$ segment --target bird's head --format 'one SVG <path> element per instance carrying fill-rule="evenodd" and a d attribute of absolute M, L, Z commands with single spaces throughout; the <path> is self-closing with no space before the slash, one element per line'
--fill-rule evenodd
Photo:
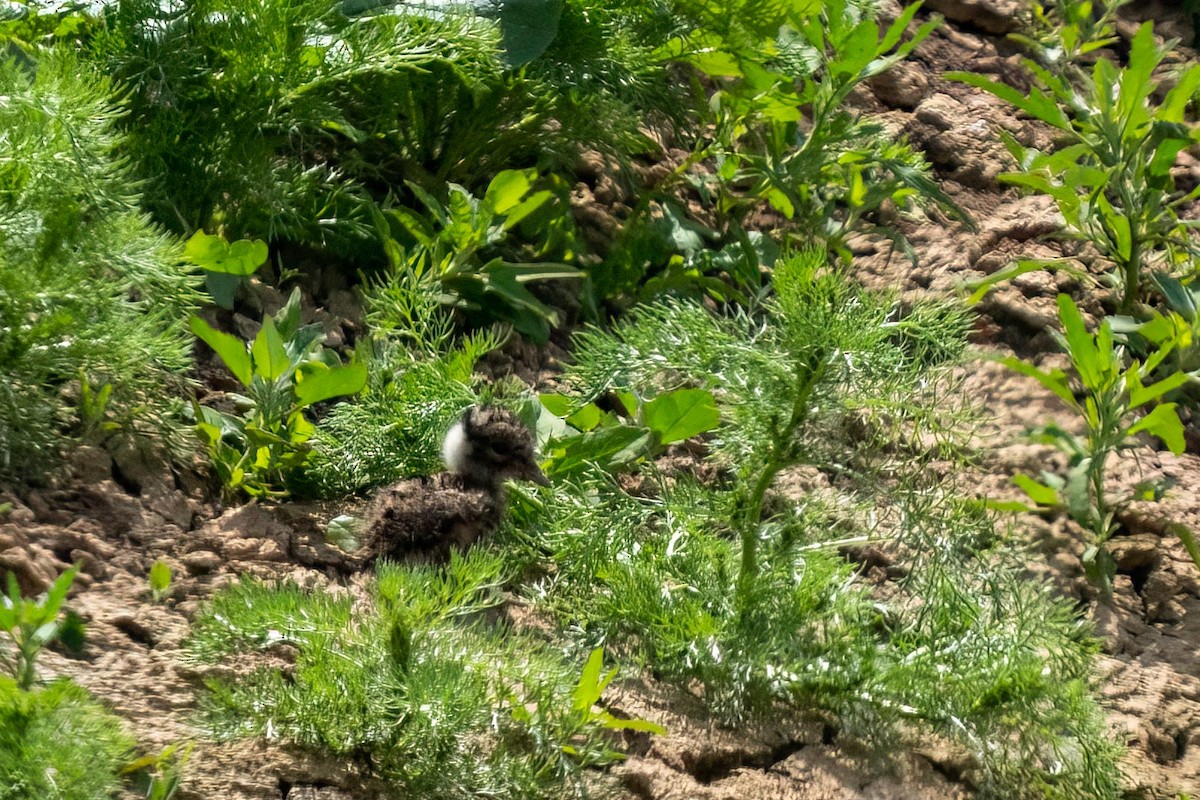
<path fill-rule="evenodd" d="M 443 458 L 449 469 L 474 484 L 484 486 L 495 486 L 507 479 L 527 480 L 543 485 L 549 485 L 549 481 L 537 465 L 533 437 L 528 428 L 509 410 L 492 406 L 473 406 L 466 411 L 461 418 L 449 431 L 443 445 Z"/>

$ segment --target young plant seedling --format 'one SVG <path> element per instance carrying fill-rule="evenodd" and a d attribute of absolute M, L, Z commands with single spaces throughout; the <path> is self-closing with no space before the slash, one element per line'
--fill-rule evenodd
<path fill-rule="evenodd" d="M 458 184 L 449 184 L 445 203 L 411 181 L 408 186 L 428 211 L 425 216 L 401 205 L 383 212 L 372 209 L 376 227 L 392 269 L 409 269 L 421 275 L 428 271 L 437 276 L 445 293 L 444 303 L 511 323 L 517 331 L 537 341 L 547 341 L 551 325 L 557 324 L 557 314 L 524 287 L 529 282 L 554 279 L 582 279 L 585 274 L 568 264 L 551 262 L 517 263 L 495 255 L 519 226 L 553 205 L 554 193 L 546 189 L 535 189 L 536 172 L 532 170 L 502 170 L 491 182 L 480 199 Z M 543 250 L 549 246 L 551 224 L 542 224 Z M 555 212 L 560 216 L 565 212 L 559 207 Z"/>
<path fill-rule="evenodd" d="M 156 561 L 149 570 L 148 583 L 152 598 L 155 603 L 161 603 L 166 598 L 172 582 L 172 572 L 169 566 L 163 561 Z"/>
<path fill-rule="evenodd" d="M 31 690 L 36 678 L 35 665 L 37 657 L 42 648 L 57 640 L 74 649 L 83 645 L 84 626 L 79 617 L 69 613 L 59 620 L 59 615 L 68 592 L 81 566 L 76 564 L 64 572 L 40 599 L 22 598 L 15 575 L 9 571 L 6 578 L 7 595 L 0 598 L 0 629 L 12 643 L 7 647 L 0 647 L 0 663 L 13 677 L 22 690 Z"/>
<path fill-rule="evenodd" d="M 356 394 L 366 385 L 367 369 L 363 363 L 342 365 L 333 350 L 321 347 L 324 337 L 319 325 L 300 325 L 300 293 L 297 288 L 275 317 L 265 317 L 260 331 L 252 343 L 245 343 L 229 334 L 218 331 L 196 316 L 189 321 L 194 334 L 211 347 L 246 389 L 248 394 L 232 396 L 245 410 L 241 417 L 193 404 L 198 433 L 206 445 L 224 485 L 231 490 L 241 490 L 252 496 L 278 497 L 286 494 L 285 480 L 288 473 L 306 464 L 310 450 L 307 443 L 316 429 L 304 416 L 304 410 L 313 404 L 336 397 Z"/>
<path fill-rule="evenodd" d="M 1027 95 L 1007 85 L 973 73 L 951 72 L 945 76 L 991 93 L 1060 132 L 1070 144 L 1050 154 L 1024 147 L 1004 131 L 999 133 L 1020 171 L 1002 174 L 1000 180 L 1050 196 L 1056 203 L 1072 236 L 1089 242 L 1116 267 L 1114 284 L 1119 287 L 1118 313 L 1129 314 L 1140 300 L 1144 273 L 1151 266 L 1167 271 L 1197 252 L 1188 224 L 1179 218 L 1181 209 L 1200 196 L 1200 187 L 1189 192 L 1177 191 L 1171 169 L 1179 152 L 1200 141 L 1200 128 L 1185 121 L 1184 111 L 1200 85 L 1200 64 L 1186 69 L 1159 103 L 1156 99 L 1161 82 L 1152 77 L 1171 48 L 1155 46 L 1152 22 L 1144 23 L 1132 40 L 1128 67 L 1119 70 L 1109 59 L 1099 58 L 1077 87 L 1066 74 L 1053 74 L 1032 61 L 1024 62 L 1039 83 Z M 1056 262 L 1024 261 L 987 279 L 981 289 L 1024 272 L 1054 266 Z"/>
<path fill-rule="evenodd" d="M 1012 356 L 1002 360 L 1007 366 L 1040 382 L 1083 420 L 1088 433 L 1081 438 L 1052 423 L 1035 430 L 1032 435 L 1041 442 L 1054 445 L 1070 457 L 1067 476 L 1043 476 L 1042 483 L 1024 474 L 1013 479 L 1039 506 L 1064 506 L 1071 517 L 1087 530 L 1092 537 L 1083 559 L 1088 577 L 1108 596 L 1111 592 L 1116 563 L 1104 545 L 1118 527 L 1114 516 L 1127 499 L 1114 503 L 1109 499 L 1105 485 L 1107 459 L 1116 451 L 1133 446 L 1133 438 L 1142 431 L 1158 438 L 1176 455 L 1184 450 L 1184 432 L 1173 402 L 1155 402 L 1184 383 L 1188 376 L 1178 372 L 1147 386 L 1145 381 L 1172 351 L 1170 343 L 1158 349 L 1143 364 L 1135 360 L 1125 367 L 1123 348 L 1115 344 L 1110 323 L 1104 319 L 1097 334 L 1088 334 L 1080 311 L 1068 295 L 1057 296 L 1064 333 L 1061 340 L 1084 392 L 1082 398 L 1077 398 L 1068 375 L 1059 369 L 1045 371 Z M 1150 410 L 1138 419 L 1138 411 Z"/>

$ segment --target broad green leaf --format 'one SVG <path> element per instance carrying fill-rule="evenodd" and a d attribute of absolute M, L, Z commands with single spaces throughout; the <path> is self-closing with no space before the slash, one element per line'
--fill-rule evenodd
<path fill-rule="evenodd" d="M 1122 71 L 1120 83 L 1119 110 L 1122 119 L 1134 117 L 1143 105 L 1153 88 L 1151 80 L 1152 73 L 1160 60 L 1159 52 L 1154 42 L 1153 23 L 1145 22 L 1138 30 L 1132 39 L 1128 66 Z"/>
<path fill-rule="evenodd" d="M 164 562 L 160 560 L 154 562 L 150 569 L 148 577 L 148 584 L 151 591 L 156 597 L 160 596 L 170 587 L 172 579 L 172 572 L 169 566 Z"/>
<path fill-rule="evenodd" d="M 207 272 L 204 277 L 205 287 L 216 305 L 227 310 L 233 310 L 237 290 L 244 281 L 243 277 L 236 275 L 212 272 Z"/>
<path fill-rule="evenodd" d="M 299 286 L 292 291 L 283 307 L 273 316 L 276 329 L 281 339 L 289 346 L 293 340 L 301 330 L 301 314 L 302 296 Z"/>
<path fill-rule="evenodd" d="M 952 71 L 943 74 L 944 78 L 965 83 L 988 92 L 1048 124 L 1063 131 L 1073 132 L 1070 122 L 1061 108 L 1041 90 L 1034 87 L 1027 96 L 1010 86 L 974 73 Z"/>
<path fill-rule="evenodd" d="M 1012 477 L 1013 483 L 1023 490 L 1034 502 L 1041 506 L 1056 506 L 1061 504 L 1058 491 L 1024 474 L 1018 474 Z"/>
<path fill-rule="evenodd" d="M 244 343 L 234 336 L 215 330 L 199 317 L 193 316 L 189 318 L 189 327 L 195 335 L 213 349 L 238 380 L 245 386 L 249 386 L 253 372 L 251 358 Z"/>
<path fill-rule="evenodd" d="M 1200 305 L 1198 294 L 1175 278 L 1162 273 L 1154 273 L 1153 279 L 1167 301 L 1172 310 L 1178 313 L 1189 322 L 1197 319 L 1197 310 Z"/>
<path fill-rule="evenodd" d="M 827 68 L 832 74 L 847 78 L 856 78 L 875 57 L 879 39 L 879 30 L 874 20 L 868 18 L 859 23 L 844 40 L 838 43 L 835 59 L 828 64 Z"/>
<path fill-rule="evenodd" d="M 46 599 L 41 605 L 43 620 L 52 620 L 56 617 L 69 590 L 80 570 L 82 564 L 76 563 L 65 571 L 56 579 L 47 592 Z"/>
<path fill-rule="evenodd" d="M 918 1 L 907 5 L 902 12 L 891 24 L 879 43 L 878 52 L 885 53 L 889 51 L 899 43 L 901 38 L 923 3 Z"/>
<path fill-rule="evenodd" d="M 206 234 L 202 231 L 198 231 L 187 242 L 184 249 L 184 257 L 206 271 L 241 276 L 252 275 L 268 259 L 268 247 L 263 240 L 240 240 L 230 243 L 220 236 Z"/>
<path fill-rule="evenodd" d="M 661 443 L 665 445 L 685 440 L 701 433 L 715 429 L 720 421 L 720 413 L 711 392 L 699 389 L 681 389 L 659 395 L 644 406 L 644 422 L 650 429 L 658 434 Z"/>
<path fill-rule="evenodd" d="M 553 193 L 548 190 L 541 190 L 527 197 L 508 212 L 503 224 L 504 230 L 510 230 L 519 224 L 553 198 Z"/>
<path fill-rule="evenodd" d="M 1144 431 L 1160 439 L 1176 455 L 1181 454 L 1185 448 L 1184 428 L 1178 416 L 1175 403 L 1165 403 L 1155 407 L 1152 411 L 1131 427 L 1125 432 L 1125 436 L 1131 436 Z"/>
<path fill-rule="evenodd" d="M 499 17 L 505 60 L 512 68 L 525 65 L 544 53 L 557 36 L 564 0 L 481 0 L 476 0 L 475 5 L 483 15 Z"/>
<path fill-rule="evenodd" d="M 594 429 L 604 420 L 604 412 L 593 403 L 588 403 L 574 413 L 567 417 L 566 421 L 575 428 L 581 431 L 589 431 Z"/>
<path fill-rule="evenodd" d="M 629 730 L 667 736 L 666 728 L 656 723 L 643 719 L 621 719 L 604 710 L 598 715 L 603 728 L 610 730 Z"/>
<path fill-rule="evenodd" d="M 484 201 L 490 204 L 496 213 L 505 214 L 518 205 L 532 187 L 532 170 L 518 170 L 508 169 L 500 172 L 492 179 L 485 192 Z"/>
<path fill-rule="evenodd" d="M 359 526 L 359 521 L 354 517 L 347 515 L 339 515 L 328 522 L 325 533 L 326 540 L 348 553 L 352 553 L 360 547 Z"/>
<path fill-rule="evenodd" d="M 1098 352 L 1096 339 L 1087 332 L 1082 316 L 1073 300 L 1067 294 L 1059 294 L 1057 301 L 1064 330 L 1068 353 L 1085 387 L 1096 392 L 1104 388 L 1105 371 L 1111 364 L 1102 363 L 1102 355 Z"/>
<path fill-rule="evenodd" d="M 569 415 L 574 407 L 575 401 L 571 398 L 559 393 L 543 393 L 539 395 L 539 399 L 544 407 L 552 413 L 560 417 L 565 417 Z"/>
<path fill-rule="evenodd" d="M 1158 108 L 1157 118 L 1165 122 L 1184 122 L 1184 110 L 1194 98 L 1200 86 L 1200 64 L 1189 67 L 1179 79 L 1175 86 L 1168 92 L 1163 102 Z"/>
<path fill-rule="evenodd" d="M 255 373 L 269 381 L 274 381 L 288 373 L 292 366 L 283 342 L 272 318 L 265 317 L 261 328 L 253 343 L 251 352 L 253 356 Z"/>
<path fill-rule="evenodd" d="M 1186 373 L 1176 372 L 1149 386 L 1142 386 L 1135 369 L 1131 368 L 1127 374 L 1127 381 L 1130 390 L 1128 408 L 1135 409 L 1166 394 L 1180 387 L 1189 381 L 1190 377 Z"/>
<path fill-rule="evenodd" d="M 547 475 L 556 476 L 568 475 L 593 464 L 607 471 L 614 471 L 627 466 L 650 452 L 655 442 L 655 434 L 648 429 L 621 425 L 613 427 L 600 428 L 558 441 L 551 449 L 545 471 Z"/>
<path fill-rule="evenodd" d="M 357 394 L 365 387 L 368 375 L 366 364 L 357 363 L 303 374 L 303 379 L 298 382 L 295 388 L 295 393 L 298 407 L 304 407 L 333 397 Z"/>

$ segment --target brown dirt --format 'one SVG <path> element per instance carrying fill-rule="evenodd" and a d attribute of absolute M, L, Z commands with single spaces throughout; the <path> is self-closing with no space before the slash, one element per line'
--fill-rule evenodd
<path fill-rule="evenodd" d="M 194 727 L 197 691 L 210 673 L 180 662 L 180 645 L 199 603 L 242 573 L 288 578 L 320 588 L 342 581 L 340 555 L 321 538 L 320 523 L 339 511 L 317 506 L 223 508 L 206 500 L 200 480 L 173 473 L 152 455 L 127 448 L 114 454 L 87 446 L 72 456 L 72 473 L 57 486 L 24 493 L 0 523 L 0 571 L 12 570 L 25 593 L 38 593 L 70 562 L 85 564 L 69 603 L 89 622 L 88 645 L 80 657 L 48 652 L 42 662 L 43 672 L 72 676 L 126 718 L 148 751 L 188 738 L 198 741 L 180 797 L 184 800 L 346 800 L 379 796 L 349 765 L 273 744 L 254 742 L 220 745 L 205 742 Z M 1171 521 L 1200 527 L 1200 458 L 1157 452 L 1148 444 L 1124 456 L 1113 468 L 1114 487 L 1165 475 L 1176 485 L 1161 504 L 1137 504 L 1121 517 L 1123 528 L 1114 543 L 1120 571 L 1112 604 L 1097 603 L 1081 573 L 1082 534 L 1066 519 L 1016 515 L 1013 535 L 1036 543 L 1044 559 L 1029 566 L 1085 605 L 1104 646 L 1100 679 L 1112 726 L 1129 747 L 1125 763 L 1130 797 L 1171 798 L 1200 792 L 1200 581 L 1181 544 L 1166 529 Z M 1047 144 L 1047 134 L 991 98 L 938 77 L 947 68 L 971 70 L 1019 80 L 1017 57 L 1001 37 L 1023 5 L 1015 0 L 930 0 L 952 20 L 918 49 L 913 60 L 876 80 L 858 101 L 927 152 L 949 193 L 980 222 L 977 233 L 919 217 L 900 223 L 921 257 L 916 267 L 877 240 L 854 240 L 856 274 L 864 284 L 919 295 L 960 295 L 964 283 L 1002 268 L 1016 255 L 1071 255 L 1089 268 L 1088 254 L 1037 241 L 1060 226 L 1051 205 L 998 186 L 1007 158 L 993 132 L 1001 126 L 1025 143 Z M 665 723 L 670 736 L 628 742 L 631 758 L 610 773 L 618 796 L 641 800 L 744 798 L 955 800 L 972 796 L 946 753 L 901 753 L 884 764 L 835 737 L 820 720 L 798 720 L 794 726 L 727 730 L 714 725 L 693 694 L 649 681 L 628 681 L 604 698 L 612 708 Z M 1062 465 L 1052 450 L 1022 442 L 1021 431 L 1052 418 L 1070 425 L 1065 409 L 1039 385 L 985 359 L 968 368 L 963 390 L 992 415 L 975 438 L 983 457 L 964 485 L 991 497 L 1016 497 L 1010 476 Z M 982 351 L 1060 360 L 1046 331 L 1055 325 L 1055 294 L 1069 291 L 1092 313 L 1100 312 L 1104 294 L 1064 274 L 1034 273 L 1003 285 L 982 302 L 974 339 Z M 580 208 L 596 207 L 597 227 L 616 222 L 624 196 L 595 164 L 576 193 Z M 152 603 L 145 585 L 149 566 L 161 558 L 177 575 L 165 603 Z M 547 365 L 545 353 L 521 350 L 510 355 L 514 369 L 530 379 Z M 1186 34 L 1188 20 L 1163 8 L 1143 12 Z M 1185 153 L 1181 166 L 1187 180 L 1200 181 L 1200 168 Z"/>

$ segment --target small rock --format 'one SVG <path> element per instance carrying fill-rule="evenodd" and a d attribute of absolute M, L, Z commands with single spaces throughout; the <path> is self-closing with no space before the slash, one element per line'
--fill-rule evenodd
<path fill-rule="evenodd" d="M 261 323 L 239 313 L 235 313 L 233 317 L 233 322 L 236 333 L 244 340 L 251 341 L 256 337 L 261 327 Z"/>
<path fill-rule="evenodd" d="M 1109 546 L 1112 556 L 1116 562 L 1118 571 L 1125 574 L 1150 566 L 1157 565 L 1159 558 L 1158 548 L 1159 538 L 1150 534 L 1132 534 L 1134 535 L 1116 537 L 1110 541 Z"/>
<path fill-rule="evenodd" d="M 180 560 L 191 575 L 199 575 L 213 572 L 221 565 L 222 559 L 217 553 L 207 550 L 200 550 L 180 556 Z"/>
<path fill-rule="evenodd" d="M 70 455 L 70 469 L 75 479 L 87 483 L 98 483 L 112 478 L 113 459 L 109 453 L 102 448 L 88 445 L 84 445 L 75 449 Z"/>
<path fill-rule="evenodd" d="M 1170 763 L 1178 758 L 1178 749 L 1175 739 L 1157 728 L 1153 728 L 1148 731 L 1147 748 L 1154 759 L 1163 764 Z"/>
<path fill-rule="evenodd" d="M 924 98 L 929 88 L 928 77 L 920 67 L 910 62 L 902 62 L 870 80 L 870 86 L 879 100 L 887 105 L 908 110 L 916 108 Z"/>
<path fill-rule="evenodd" d="M 949 19 L 971 25 L 992 34 L 1006 34 L 1017 30 L 1023 25 L 1027 6 L 1023 0 L 929 0 L 927 8 L 941 12 Z"/>
<path fill-rule="evenodd" d="M 57 577 L 57 572 L 51 565 L 35 560 L 28 550 L 13 547 L 0 553 L 0 575 L 12 573 L 23 596 L 32 597 L 44 592 Z"/>

